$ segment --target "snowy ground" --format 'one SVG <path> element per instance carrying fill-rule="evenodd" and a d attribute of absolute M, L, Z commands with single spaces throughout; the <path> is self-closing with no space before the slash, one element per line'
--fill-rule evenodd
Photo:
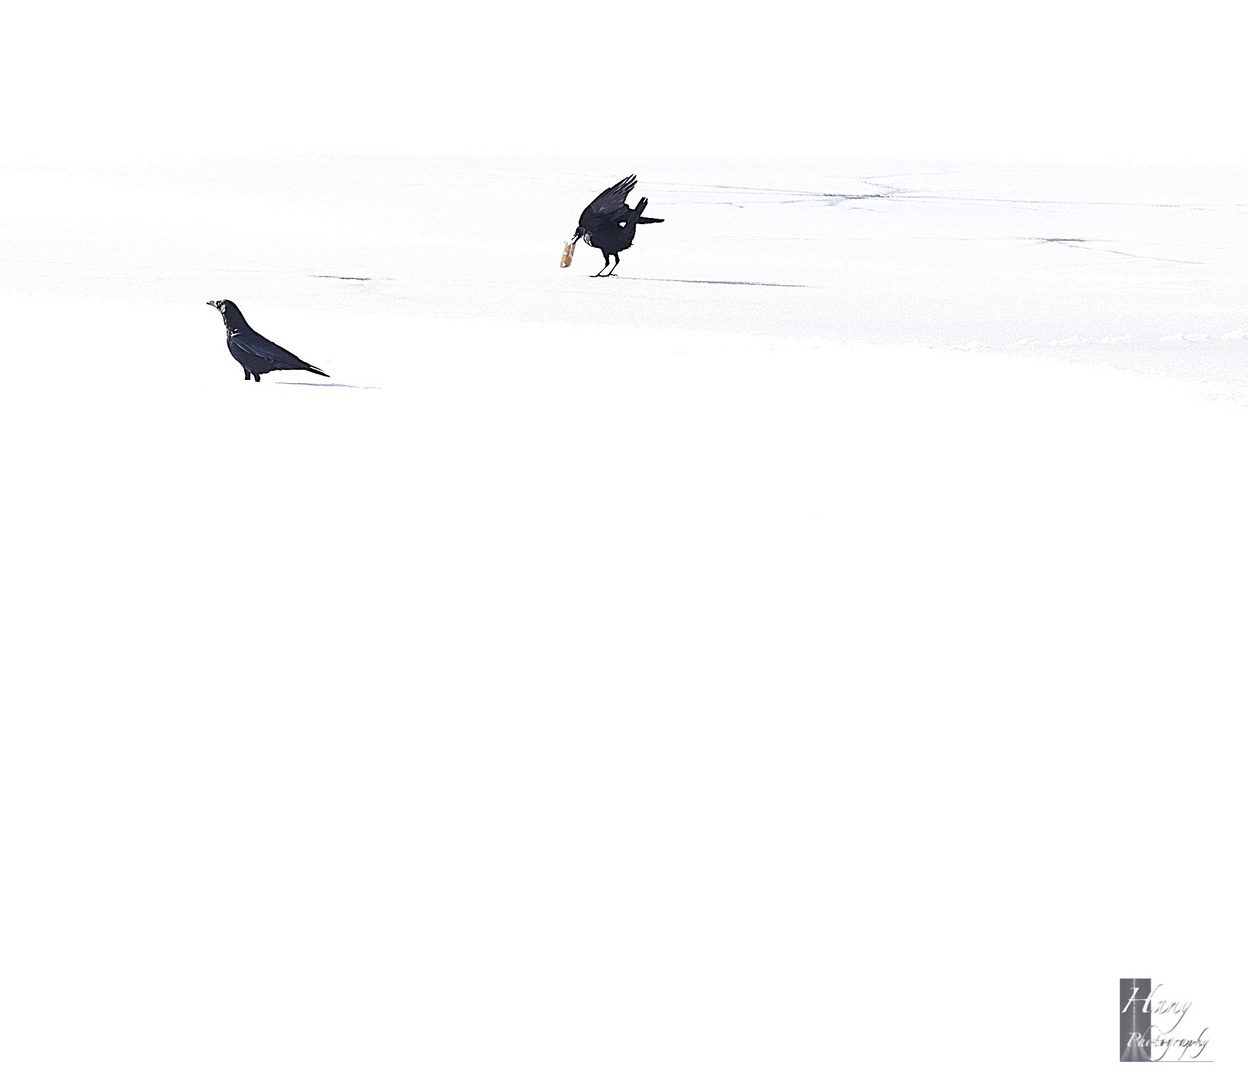
<path fill-rule="evenodd" d="M 963 1076 L 1102 1076 L 1116 1068 L 1115 979 L 1147 970 L 1195 998 L 1214 1036 L 1208 1055 L 1236 1072 L 1231 1020 L 1247 1003 L 1227 974 L 1244 958 L 1237 881 L 1248 529 L 1238 498 L 1248 447 L 1248 243 L 1242 172 L 874 163 L 502 161 L 341 158 L 100 169 L 0 168 L 0 315 L 4 323 L 3 648 L 1 1072 L 17 1077 L 929 1077 L 935 1062 Z M 583 246 L 565 272 L 557 258 L 587 198 L 632 169 L 664 224 L 645 228 L 614 280 L 593 280 L 599 256 Z M 244 382 L 207 300 L 235 299 L 256 328 L 332 374 Z"/>

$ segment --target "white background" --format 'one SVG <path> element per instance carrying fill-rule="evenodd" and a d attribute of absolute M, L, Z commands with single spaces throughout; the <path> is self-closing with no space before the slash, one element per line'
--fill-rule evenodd
<path fill-rule="evenodd" d="M 1189 1000 L 1222 1070 L 1239 1076 L 1240 850 L 1245 573 L 1242 170 L 1195 168 L 1238 156 L 1237 43 L 1216 18 L 1070 5 L 1028 15 L 970 6 L 811 13 L 775 6 L 749 20 L 691 9 L 455 9 L 395 23 L 391 9 L 222 5 L 187 13 L 154 6 L 11 14 L 0 72 L 10 109 L 2 156 L 3 709 L 0 1072 L 17 1077 L 726 1077 L 1105 1075 L 1115 1068 L 1117 978 L 1142 974 Z M 633 169 L 658 216 L 610 282 L 593 281 L 594 251 L 559 272 L 557 254 L 587 198 Z M 332 374 L 244 383 L 207 299 L 235 298 L 257 328 Z M 976 158 L 1057 158 L 1066 168 L 970 164 Z M 1087 162 L 1168 162 L 1169 169 L 1090 168 Z"/>
<path fill-rule="evenodd" d="M 782 2 L 762 8 L 718 8 L 683 2 L 625 7 L 609 4 L 446 5 L 417 11 L 366 0 L 349 6 L 225 1 L 201 9 L 154 3 L 24 5 L 10 15 L 0 53 L 0 92 L 7 103 L 3 156 L 54 159 L 304 151 L 698 154 L 1159 161 L 1243 160 L 1242 141 L 1235 136 L 1240 107 L 1240 46 L 1226 5 L 1207 2 L 1185 5 L 1060 1 L 1022 10 L 975 2 L 823 6 Z"/>

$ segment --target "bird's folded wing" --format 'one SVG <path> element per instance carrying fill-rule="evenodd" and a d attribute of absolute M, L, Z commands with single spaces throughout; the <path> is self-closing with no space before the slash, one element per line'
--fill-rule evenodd
<path fill-rule="evenodd" d="M 306 369 L 308 365 L 292 353 L 273 342 L 257 334 L 249 334 L 239 333 L 229 340 L 241 353 L 261 361 L 268 365 L 270 370 L 295 370 Z"/>

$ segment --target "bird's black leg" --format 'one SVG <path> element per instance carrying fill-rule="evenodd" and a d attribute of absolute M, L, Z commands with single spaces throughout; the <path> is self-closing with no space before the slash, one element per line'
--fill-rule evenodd
<path fill-rule="evenodd" d="M 619 256 L 617 252 L 614 256 L 615 260 L 615 265 L 606 276 L 613 276 L 619 264 Z"/>
<path fill-rule="evenodd" d="M 257 384 L 260 382 L 260 376 L 257 372 L 253 377 Z"/>
<path fill-rule="evenodd" d="M 251 377 L 251 373 L 248 369 L 244 368 L 245 381 L 250 381 Z"/>
<path fill-rule="evenodd" d="M 610 266 L 610 255 L 604 252 L 604 266 L 595 276 L 603 276 L 604 272 L 607 271 Z"/>

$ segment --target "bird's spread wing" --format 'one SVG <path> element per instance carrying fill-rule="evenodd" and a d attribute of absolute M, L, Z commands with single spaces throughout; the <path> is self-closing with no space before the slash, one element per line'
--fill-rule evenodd
<path fill-rule="evenodd" d="M 588 218 L 592 220 L 603 220 L 613 217 L 623 210 L 627 197 L 637 183 L 637 176 L 630 175 L 604 191 L 587 206 L 581 217 L 582 224 Z"/>
<path fill-rule="evenodd" d="M 244 331 L 232 336 L 229 340 L 231 347 L 248 358 L 253 358 L 268 366 L 268 370 L 307 370 L 310 366 L 292 353 L 273 342 L 254 332 L 248 333 Z"/>

